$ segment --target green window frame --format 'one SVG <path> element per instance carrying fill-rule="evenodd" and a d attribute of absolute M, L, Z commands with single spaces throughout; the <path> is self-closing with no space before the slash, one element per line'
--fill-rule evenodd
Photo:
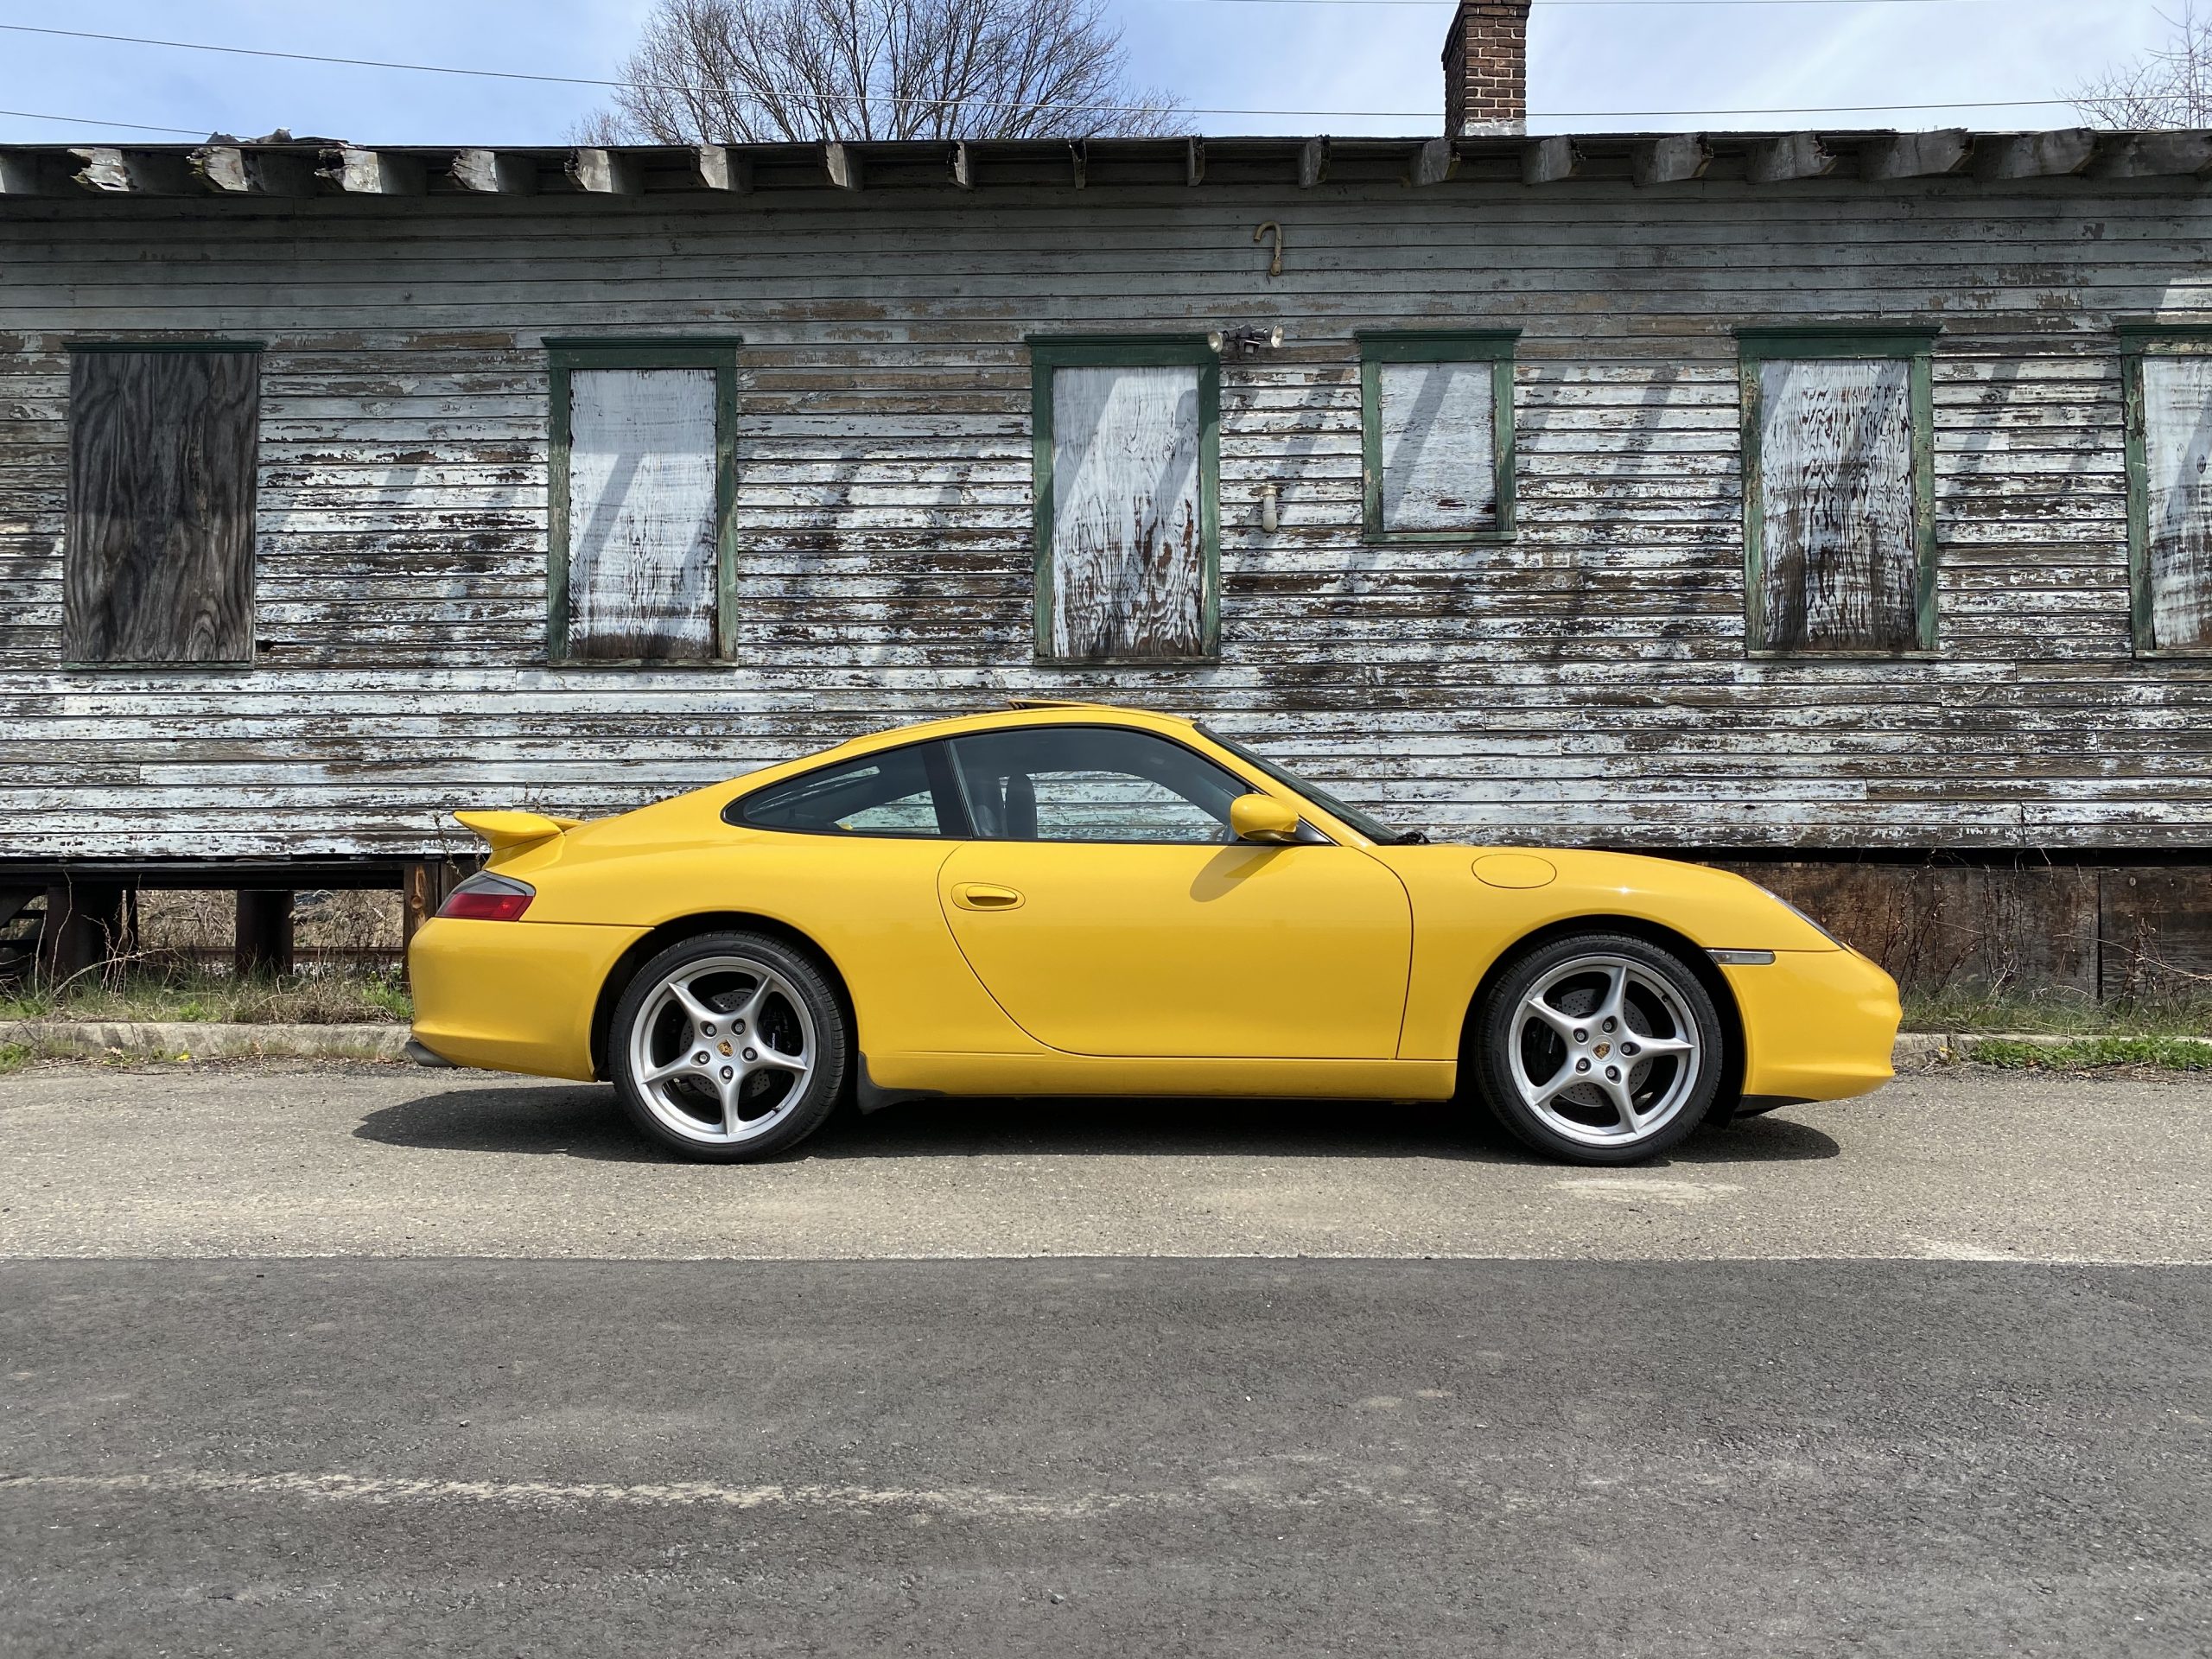
<path fill-rule="evenodd" d="M 2212 643 L 2162 646 L 2157 642 L 2152 581 L 2148 415 L 2145 391 L 2145 359 L 2153 356 L 2212 356 L 2212 325 L 2145 324 L 2124 324 L 2119 330 L 2125 408 L 2131 626 L 2133 652 L 2139 658 L 2184 659 L 2212 658 Z"/>
<path fill-rule="evenodd" d="M 1133 666 L 1170 667 L 1219 661 L 1219 480 L 1220 357 L 1204 335 L 1137 334 L 1109 336 L 1028 336 L 1032 366 L 1034 613 L 1034 656 L 1041 665 L 1075 667 Z M 1053 649 L 1054 375 L 1061 369 L 1084 367 L 1150 367 L 1193 365 L 1198 371 L 1199 408 L 1199 525 L 1202 550 L 1201 641 L 1197 653 L 1092 657 L 1060 657 Z"/>
<path fill-rule="evenodd" d="M 1804 659 L 1884 659 L 1934 655 L 1938 650 L 1937 574 L 1938 569 L 1934 450 L 1933 359 L 1941 327 L 1885 325 L 1838 325 L 1738 329 L 1747 655 L 1753 658 Z M 1913 486 L 1914 552 L 1916 564 L 1915 641 L 1903 649 L 1770 646 L 1764 608 L 1764 547 L 1763 366 L 1770 361 L 1789 360 L 1889 359 L 1909 362 Z"/>
<path fill-rule="evenodd" d="M 1363 491 L 1363 537 L 1367 543 L 1485 544 L 1510 542 L 1517 535 L 1515 377 L 1520 329 L 1503 330 L 1363 331 L 1357 334 L 1361 357 Z M 1492 368 L 1494 486 L 1497 508 L 1495 525 L 1459 530 L 1390 530 L 1384 524 L 1381 365 L 1397 363 L 1486 363 Z"/>
<path fill-rule="evenodd" d="M 711 666 L 728 663 L 734 653 L 735 588 L 738 556 L 734 511 L 737 489 L 735 440 L 738 410 L 738 372 L 741 337 L 679 339 L 546 338 L 542 344 L 547 353 L 550 409 L 548 516 L 548 660 L 563 666 L 617 667 L 639 665 L 615 658 L 578 658 L 569 655 L 571 374 L 579 370 L 712 369 L 715 373 L 716 568 L 715 649 L 711 658 L 650 658 L 653 667 Z"/>

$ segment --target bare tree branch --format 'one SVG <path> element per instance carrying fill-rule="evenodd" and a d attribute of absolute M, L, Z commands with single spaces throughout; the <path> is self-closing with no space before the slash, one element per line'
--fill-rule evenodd
<path fill-rule="evenodd" d="M 577 127 L 578 142 L 665 143 L 1165 135 L 1185 130 L 1175 99 L 1126 83 L 1127 52 L 1102 0 L 658 0 L 610 106 Z"/>
<path fill-rule="evenodd" d="M 2115 67 L 2082 86 L 2071 98 L 2080 113 L 2094 125 L 2124 130 L 2171 129 L 2199 130 L 2212 127 L 2212 17 L 2202 17 L 2195 11 L 2195 0 L 2186 0 L 2179 17 L 2160 14 L 2174 32 L 2170 43 L 2129 65 Z"/>

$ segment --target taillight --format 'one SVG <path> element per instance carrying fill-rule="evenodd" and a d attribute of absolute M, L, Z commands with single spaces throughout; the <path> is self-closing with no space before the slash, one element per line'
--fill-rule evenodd
<path fill-rule="evenodd" d="M 536 895 L 533 888 L 519 880 L 486 872 L 480 872 L 464 880 L 453 891 L 436 915 L 442 918 L 512 922 L 521 918 Z"/>

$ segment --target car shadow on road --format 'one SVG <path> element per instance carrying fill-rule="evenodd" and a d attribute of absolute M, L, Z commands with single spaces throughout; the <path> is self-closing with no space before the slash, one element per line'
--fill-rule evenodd
<path fill-rule="evenodd" d="M 1447 1104 L 1189 1099 L 943 1099 L 907 1102 L 866 1116 L 848 1108 L 783 1160 L 988 1156 L 1252 1156 L 1423 1158 L 1505 1164 L 1542 1164 L 1493 1124 Z M 461 1088 L 434 1091 L 369 1114 L 353 1134 L 359 1139 L 426 1150 L 548 1155 L 640 1163 L 682 1162 L 631 1128 L 602 1085 Z M 1827 1160 L 1842 1150 L 1831 1135 L 1786 1116 L 1768 1115 L 1699 1134 L 1675 1153 L 1643 1168 Z"/>

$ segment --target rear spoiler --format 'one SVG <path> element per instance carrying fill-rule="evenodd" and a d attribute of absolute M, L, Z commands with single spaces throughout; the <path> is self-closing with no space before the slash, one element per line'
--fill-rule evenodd
<path fill-rule="evenodd" d="M 456 811 L 455 819 L 488 843 L 493 860 L 551 838 L 582 823 L 579 819 L 553 817 L 524 810 Z"/>

